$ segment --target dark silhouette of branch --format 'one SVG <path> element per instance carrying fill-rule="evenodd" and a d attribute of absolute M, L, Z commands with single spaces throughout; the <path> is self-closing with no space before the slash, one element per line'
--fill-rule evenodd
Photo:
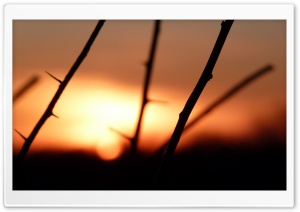
<path fill-rule="evenodd" d="M 61 83 L 63 82 L 48 72 L 46 71 L 47 74 L 60 83 Z"/>
<path fill-rule="evenodd" d="M 198 123 L 204 117 L 215 109 L 227 100 L 239 91 L 240 91 L 252 82 L 253 82 L 260 77 L 267 73 L 273 69 L 273 65 L 266 65 L 266 66 L 253 73 L 245 78 L 237 84 L 234 86 L 219 98 L 211 104 L 208 106 L 202 111 L 195 116 L 191 121 L 187 123 L 182 134 L 182 135 L 187 133 L 189 129 L 190 129 Z M 155 154 L 155 156 L 158 156 L 163 154 L 168 144 L 169 140 L 168 140 L 163 143 L 163 144 Z"/>
<path fill-rule="evenodd" d="M 142 103 L 140 110 L 138 121 L 136 128 L 136 130 L 134 136 L 131 141 L 132 142 L 131 146 L 132 156 L 134 157 L 137 153 L 138 138 L 139 136 L 141 125 L 144 113 L 144 110 L 146 105 L 149 101 L 148 94 L 150 80 L 153 64 L 155 52 L 157 44 L 158 36 L 160 29 L 160 20 L 156 20 L 155 23 L 155 27 L 153 37 L 152 44 L 148 61 L 146 63 L 146 74 L 145 79 L 143 92 Z"/>
<path fill-rule="evenodd" d="M 103 25 L 105 21 L 104 20 L 100 20 L 97 24 L 94 30 L 82 51 L 68 73 L 63 81 L 61 81 L 56 78 L 50 74 L 50 76 L 54 78 L 60 83 L 57 91 L 48 106 L 44 113 L 36 125 L 31 133 L 28 138 L 25 139 L 25 141 L 17 158 L 17 167 L 23 161 L 34 139 L 41 128 L 46 121 L 50 116 L 55 116 L 52 111 L 55 106 L 56 103 L 74 74 L 77 70 L 80 65 L 87 55 L 92 45 Z"/>
<path fill-rule="evenodd" d="M 38 76 L 34 76 L 30 79 L 28 80 L 30 81 L 26 82 L 18 91 L 17 90 L 13 96 L 13 102 L 14 102 L 18 99 L 26 92 L 34 85 L 38 82 L 39 78 Z"/>
<path fill-rule="evenodd" d="M 221 23 L 221 30 L 218 37 L 209 59 L 203 72 L 200 78 L 191 94 L 186 103 L 182 111 L 179 115 L 179 119 L 172 135 L 166 151 L 159 170 L 158 177 L 156 182 L 156 186 L 162 186 L 167 177 L 168 168 L 172 158 L 173 158 L 174 153 L 183 131 L 186 123 L 198 99 L 207 83 L 212 77 L 212 72 L 226 39 L 231 27 L 233 23 L 233 20 L 226 20 Z"/>
<path fill-rule="evenodd" d="M 108 129 L 116 133 L 122 137 L 128 140 L 132 140 L 132 138 L 128 136 L 124 133 L 123 133 L 116 129 L 110 126 L 108 126 Z"/>
<path fill-rule="evenodd" d="M 156 49 L 157 45 L 158 37 L 160 29 L 160 20 L 156 20 L 155 23 L 153 37 L 150 52 L 148 61 L 145 63 L 146 67 L 146 74 L 145 78 L 143 91 L 142 102 L 140 110 L 137 124 L 135 132 L 133 137 L 131 137 L 110 126 L 109 125 L 109 129 L 120 135 L 122 137 L 131 141 L 131 154 L 134 158 L 136 156 L 137 152 L 137 148 L 139 135 L 145 108 L 148 102 L 154 102 L 165 103 L 165 101 L 156 100 L 152 100 L 148 98 L 148 93 L 150 81 L 152 70 L 154 59 Z"/>
<path fill-rule="evenodd" d="M 17 130 L 15 128 L 14 130 L 26 141 L 26 137 Z"/>

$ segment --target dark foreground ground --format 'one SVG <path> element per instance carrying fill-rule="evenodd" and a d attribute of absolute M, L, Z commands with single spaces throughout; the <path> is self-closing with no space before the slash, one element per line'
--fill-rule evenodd
<path fill-rule="evenodd" d="M 164 183 L 164 187 L 154 188 L 160 190 L 286 190 L 286 152 L 285 145 L 278 145 L 252 146 L 248 145 L 238 146 L 227 146 L 214 143 L 214 145 L 206 145 L 176 154 L 168 181 Z M 63 153 L 43 152 L 27 157 L 19 173 L 14 170 L 13 175 L 13 189 L 16 190 L 154 190 L 153 184 L 160 162 L 161 158 L 157 156 L 153 157 L 140 155 L 133 163 L 126 155 L 120 159 L 112 162 L 101 161 L 98 157 L 80 151 Z"/>

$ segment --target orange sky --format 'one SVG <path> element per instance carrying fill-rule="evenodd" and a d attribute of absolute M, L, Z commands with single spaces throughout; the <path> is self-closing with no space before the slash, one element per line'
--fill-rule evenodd
<path fill-rule="evenodd" d="M 62 148 L 67 149 L 81 148 L 86 149 L 100 149 L 107 153 L 109 149 L 113 149 L 115 155 L 121 153 L 124 146 L 128 146 L 128 142 L 113 132 L 108 130 L 107 126 L 111 126 L 131 136 L 134 132 L 141 100 L 145 68 L 144 63 L 148 58 L 154 25 L 154 21 L 121 21 L 106 21 L 87 56 L 66 88 L 55 107 L 54 112 L 60 119 L 51 117 L 44 125 L 34 141 L 30 151 Z M 243 90 L 202 120 L 186 137 L 192 137 L 196 132 L 211 133 L 235 137 L 254 134 L 258 123 L 282 130 L 282 124 L 277 117 L 280 112 L 285 112 L 286 96 L 286 21 L 257 21 L 236 20 L 233 24 L 213 72 L 214 76 L 204 90 L 194 110 L 200 111 L 245 77 L 267 64 L 273 64 L 275 69 Z M 219 33 L 221 21 L 198 21 L 162 21 L 149 92 L 149 98 L 168 101 L 164 104 L 149 103 L 146 108 L 139 146 L 141 150 L 149 149 L 154 150 L 171 134 L 176 124 L 178 116 L 204 68 Z M 15 91 L 34 75 L 38 75 L 41 81 L 13 105 L 13 127 L 28 136 L 48 105 L 59 84 L 44 72 L 48 71 L 62 81 L 80 53 L 96 24 L 96 21 L 13 21 L 13 90 Z M 14 150 L 18 152 L 22 141 L 18 133 L 13 133 Z"/>

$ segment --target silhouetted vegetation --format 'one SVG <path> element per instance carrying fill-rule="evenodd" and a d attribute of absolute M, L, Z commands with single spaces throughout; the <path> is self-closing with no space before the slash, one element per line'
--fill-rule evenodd
<path fill-rule="evenodd" d="M 46 121 L 50 116 L 53 116 L 58 118 L 53 112 L 56 103 L 60 97 L 69 82 L 88 53 L 92 45 L 103 25 L 105 21 L 101 20 L 102 21 L 99 21 L 90 37 L 81 53 L 73 65 L 63 81 L 60 80 L 50 74 L 50 76 L 60 83 L 59 87 L 44 113 L 28 137 L 22 136 L 25 140 L 24 144 L 19 154 L 16 162 L 15 165 L 18 166 L 21 164 L 30 148 L 31 144 L 35 138 L 39 131 Z"/>
<path fill-rule="evenodd" d="M 132 138 L 127 135 L 126 135 L 118 130 L 114 129 L 115 128 L 110 127 L 111 129 L 119 134 L 123 137 L 131 141 L 131 153 L 134 160 L 137 153 L 137 148 L 139 136 L 143 118 L 144 112 L 144 110 L 148 102 L 152 101 L 154 100 L 150 100 L 148 96 L 148 93 L 150 81 L 152 70 L 154 59 L 155 54 L 157 45 L 158 37 L 160 29 L 160 20 L 156 20 L 154 30 L 152 43 L 151 47 L 148 61 L 145 64 L 146 68 L 146 72 L 143 91 L 142 101 L 140 109 L 139 116 L 135 132 L 133 137 Z"/>
<path fill-rule="evenodd" d="M 15 102 L 23 95 L 31 88 L 39 81 L 39 77 L 38 76 L 34 76 L 28 80 L 20 89 L 13 94 L 13 102 Z"/>
<path fill-rule="evenodd" d="M 183 109 L 179 115 L 179 119 L 170 140 L 161 165 L 158 175 L 157 183 L 159 187 L 164 184 L 167 180 L 166 175 L 167 177 L 168 170 L 176 148 L 179 141 L 182 133 L 190 115 L 196 103 L 208 81 L 213 77 L 212 72 L 215 65 L 217 61 L 228 34 L 233 23 L 233 20 L 229 20 L 222 22 L 221 30 L 214 47 L 204 70 L 195 87 L 187 101 Z"/>
<path fill-rule="evenodd" d="M 274 140 L 271 135 L 267 135 L 256 142 L 264 143 L 270 138 L 269 142 L 273 143 L 272 147 L 268 146 L 262 146 L 258 147 L 246 141 L 232 141 L 236 143 L 243 143 L 243 145 L 225 145 L 222 140 L 211 138 L 203 141 L 203 136 L 199 135 L 194 142 L 201 142 L 201 145 L 193 146 L 185 151 L 180 151 L 174 156 L 174 160 L 170 167 L 170 174 L 167 181 L 158 190 L 286 190 L 286 151 L 283 140 Z M 157 168 L 161 160 L 160 156 L 152 157 L 141 154 L 137 155 L 136 162 L 134 165 L 136 169 L 132 168 L 129 173 L 128 168 L 132 166 L 130 153 L 117 160 L 109 162 L 100 160 L 97 155 L 92 155 L 88 152 L 81 151 L 71 152 L 42 152 L 35 154 L 28 155 L 24 163 L 22 175 L 14 176 L 13 190 L 18 190 L 153 190 L 153 180 L 156 174 Z"/>

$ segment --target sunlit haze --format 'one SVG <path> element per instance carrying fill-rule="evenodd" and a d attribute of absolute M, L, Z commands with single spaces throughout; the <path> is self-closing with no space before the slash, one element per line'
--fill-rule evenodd
<path fill-rule="evenodd" d="M 129 149 L 130 141 L 111 129 L 112 128 L 130 137 L 134 135 L 142 99 L 142 92 L 146 68 L 145 63 L 148 59 L 154 24 L 154 21 L 106 21 L 90 51 L 59 99 L 53 111 L 58 118 L 50 117 L 40 131 L 32 144 L 29 154 L 32 152 L 50 150 L 69 150 L 80 149 L 95 152 L 101 159 L 110 160 L 118 158 Z M 216 100 L 234 85 L 255 71 L 269 64 L 274 65 L 274 70 L 247 86 L 196 124 L 187 134 L 183 135 L 178 149 L 194 145 L 201 145 L 198 140 L 193 142 L 193 137 L 201 138 L 202 134 L 206 139 L 210 135 L 217 136 L 233 142 L 254 140 L 269 129 L 273 129 L 274 136 L 285 137 L 286 87 L 286 21 L 236 20 L 233 25 L 214 69 L 212 79 L 208 83 L 198 101 L 190 118 Z M 171 21 L 162 21 L 149 89 L 150 99 L 163 101 L 151 102 L 145 108 L 138 146 L 139 151 L 149 153 L 155 152 L 170 136 L 177 122 L 179 114 L 204 69 L 219 33 L 222 20 L 206 21 L 197 20 L 189 21 Z M 27 137 L 30 133 L 44 112 L 59 86 L 45 71 L 50 73 L 62 81 L 65 77 L 87 41 L 97 22 L 93 21 L 13 21 L 13 89 L 14 93 L 35 75 L 41 79 L 13 105 L 13 127 Z M 13 132 L 13 148 L 15 153 L 19 153 L 23 140 L 18 133 Z"/>

